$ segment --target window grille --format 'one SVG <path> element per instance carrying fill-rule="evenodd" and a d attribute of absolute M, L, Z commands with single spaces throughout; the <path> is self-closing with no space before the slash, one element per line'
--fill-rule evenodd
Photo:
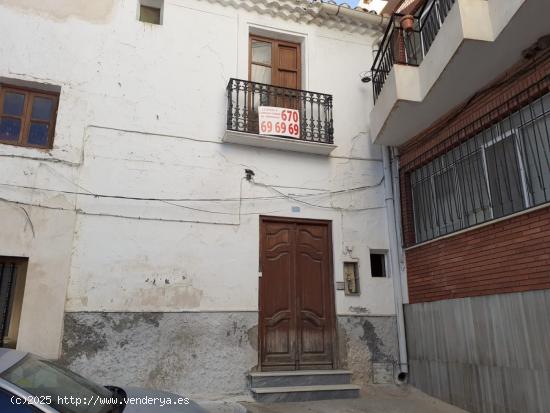
<path fill-rule="evenodd" d="M 425 241 L 491 220 L 509 215 L 550 201 L 550 93 L 546 93 L 478 133 L 466 141 L 411 172 L 410 178 L 414 216 L 415 239 L 417 243 Z"/>

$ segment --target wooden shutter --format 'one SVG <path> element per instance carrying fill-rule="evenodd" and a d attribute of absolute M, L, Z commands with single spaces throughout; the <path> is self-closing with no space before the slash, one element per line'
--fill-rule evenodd
<path fill-rule="evenodd" d="M 300 44 L 256 36 L 250 36 L 249 65 L 249 80 L 262 83 L 266 83 L 267 77 L 271 77 L 268 83 L 274 86 L 278 86 L 296 89 L 300 89 L 301 85 L 301 63 Z M 268 48 L 267 44 L 271 45 L 271 56 L 268 58 L 265 53 Z M 261 48 L 262 52 L 255 53 Z"/>

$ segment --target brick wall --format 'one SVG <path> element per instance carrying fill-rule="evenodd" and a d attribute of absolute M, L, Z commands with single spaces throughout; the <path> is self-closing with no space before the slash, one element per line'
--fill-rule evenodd
<path fill-rule="evenodd" d="M 453 298 L 550 288 L 550 208 L 546 208 L 477 228 L 406 250 L 410 302 L 414 303 Z M 484 129 L 550 90 L 550 53 L 546 52 L 533 59 L 520 61 L 497 79 L 466 102 L 458 106 L 400 148 L 400 183 L 403 239 L 406 247 L 415 245 L 413 213 L 409 173 L 455 147 Z"/>
<path fill-rule="evenodd" d="M 425 244 L 406 250 L 406 256 L 410 302 L 415 303 L 456 298 L 544 289 L 550 289 L 550 206 L 540 209 Z"/>

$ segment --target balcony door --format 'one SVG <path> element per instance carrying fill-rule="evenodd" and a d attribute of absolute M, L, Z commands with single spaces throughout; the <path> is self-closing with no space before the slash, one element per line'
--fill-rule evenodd
<path fill-rule="evenodd" d="M 300 45 L 295 43 L 255 36 L 250 36 L 250 51 L 249 81 L 293 89 L 300 89 L 301 85 L 301 68 Z"/>
<path fill-rule="evenodd" d="M 258 125 L 258 118 L 257 114 L 258 106 L 273 106 L 294 109 L 300 109 L 299 90 L 301 86 L 301 68 L 300 45 L 296 43 L 256 36 L 250 36 L 249 81 L 258 83 L 251 84 L 248 93 L 249 98 L 248 106 L 251 110 L 248 121 L 253 130 L 257 133 Z M 271 87 L 264 86 L 269 84 Z"/>
<path fill-rule="evenodd" d="M 260 225 L 260 259 L 261 269 L 259 305 L 260 311 L 259 318 L 260 364 L 262 371 L 279 370 L 331 369 L 336 367 L 335 341 L 336 337 L 335 326 L 334 294 L 332 284 L 332 255 L 330 221 L 294 220 L 283 218 L 262 217 Z"/>

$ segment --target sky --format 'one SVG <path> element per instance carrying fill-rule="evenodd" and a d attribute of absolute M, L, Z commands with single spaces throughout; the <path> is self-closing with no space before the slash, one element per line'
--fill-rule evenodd
<path fill-rule="evenodd" d="M 378 0 L 373 0 L 367 7 L 367 9 L 376 11 L 378 13 L 381 11 L 387 2 L 386 1 Z M 360 1 L 361 0 L 333 0 L 338 4 L 346 3 L 353 7 L 356 7 Z"/>
<path fill-rule="evenodd" d="M 347 3 L 348 4 L 353 7 L 357 6 L 359 0 L 335 0 L 337 4 Z"/>

